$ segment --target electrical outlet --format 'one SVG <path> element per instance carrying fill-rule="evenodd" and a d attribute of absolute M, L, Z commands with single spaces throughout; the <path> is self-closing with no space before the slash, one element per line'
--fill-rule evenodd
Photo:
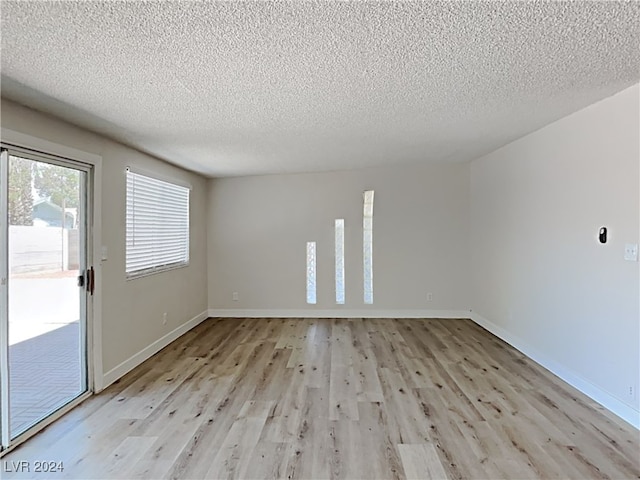
<path fill-rule="evenodd" d="M 635 386 L 629 386 L 627 392 L 630 399 L 635 399 L 636 391 L 637 390 L 633 387 Z"/>
<path fill-rule="evenodd" d="M 638 244 L 625 244 L 624 257 L 625 261 L 631 261 L 636 262 L 638 259 Z"/>
<path fill-rule="evenodd" d="M 163 325 L 166 325 L 167 323 L 167 312 L 164 312 L 163 315 Z"/>
<path fill-rule="evenodd" d="M 238 292 L 234 292 L 233 291 L 232 296 L 233 301 L 239 301 L 239 294 Z"/>
<path fill-rule="evenodd" d="M 429 301 L 429 302 L 433 300 L 433 294 L 430 292 L 428 292 L 427 295 L 427 301 Z"/>

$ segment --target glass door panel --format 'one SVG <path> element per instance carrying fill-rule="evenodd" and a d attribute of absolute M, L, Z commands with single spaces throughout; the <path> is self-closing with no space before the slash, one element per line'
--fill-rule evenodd
<path fill-rule="evenodd" d="M 86 233 L 85 222 L 87 172 L 68 166 L 50 163 L 10 152 L 3 156 L 6 166 L 7 187 L 6 236 L 7 309 L 5 335 L 8 376 L 7 412 L 3 412 L 2 418 L 9 426 L 9 441 L 17 437 L 87 390 L 86 345 L 86 290 L 84 286 L 86 263 Z"/>

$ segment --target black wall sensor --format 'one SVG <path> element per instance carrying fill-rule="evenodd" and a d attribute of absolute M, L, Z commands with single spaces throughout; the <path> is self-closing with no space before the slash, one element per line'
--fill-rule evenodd
<path fill-rule="evenodd" d="M 607 228 L 605 227 L 601 227 L 599 231 L 599 239 L 600 243 L 604 243 L 603 244 L 607 242 Z"/>

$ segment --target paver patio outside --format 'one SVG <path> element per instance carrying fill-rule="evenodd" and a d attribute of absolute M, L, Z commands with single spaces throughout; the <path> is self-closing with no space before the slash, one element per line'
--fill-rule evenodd
<path fill-rule="evenodd" d="M 82 393 L 81 356 L 79 322 L 79 293 L 72 274 L 62 278 L 11 278 L 9 283 L 10 311 L 9 317 L 10 421 L 11 437 L 15 436 Z"/>

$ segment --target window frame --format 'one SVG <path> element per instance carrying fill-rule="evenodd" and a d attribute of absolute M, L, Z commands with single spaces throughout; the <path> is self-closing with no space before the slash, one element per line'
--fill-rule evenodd
<path fill-rule="evenodd" d="M 127 166 L 125 173 L 125 275 L 127 280 L 132 280 L 186 267 L 190 265 L 190 243 L 191 237 L 190 233 L 191 221 L 191 186 L 182 182 L 161 177 L 152 173 Z M 130 181 L 135 181 L 135 177 L 140 177 L 142 181 L 147 183 L 147 187 L 155 184 L 157 194 L 162 193 L 162 185 L 165 184 L 175 191 L 182 189 L 181 194 L 186 196 L 186 217 L 173 217 L 180 222 L 186 220 L 186 230 L 180 230 L 180 234 L 184 236 L 186 243 L 182 245 L 184 249 L 183 256 L 177 261 L 169 262 L 153 262 L 153 265 L 129 270 L 129 265 L 132 243 L 135 239 L 130 238 L 131 229 L 135 229 L 135 213 L 130 214 L 130 208 L 135 210 L 135 205 L 130 205 Z M 158 255 L 158 247 L 167 246 L 167 242 L 163 244 L 158 241 L 150 246 L 153 251 L 147 252 L 149 256 Z M 175 203 L 171 206 L 178 211 L 184 205 Z M 134 222 L 134 226 L 130 226 L 130 222 Z M 148 229 L 158 228 L 153 226 Z"/>

